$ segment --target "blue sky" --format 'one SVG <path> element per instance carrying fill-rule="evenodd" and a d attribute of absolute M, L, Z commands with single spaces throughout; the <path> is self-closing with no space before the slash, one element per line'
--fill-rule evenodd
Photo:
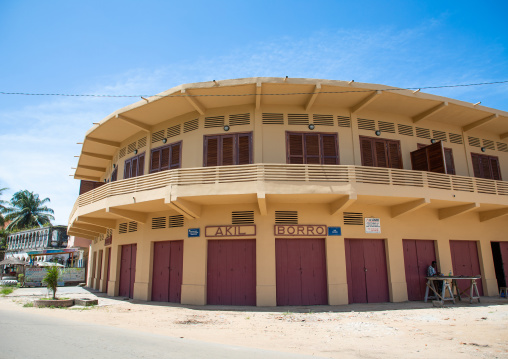
<path fill-rule="evenodd" d="M 508 81 L 508 1 L 297 1 L 122 1 L 44 1 L 0 0 L 0 92 L 135 95 L 152 95 L 183 83 L 257 76 L 304 77 L 375 83 L 398 87 L 419 87 L 499 81 Z M 0 188 L 9 187 L 3 199 L 8 199 L 16 190 L 27 189 L 49 198 L 58 224 L 65 224 L 78 192 L 79 182 L 70 177 L 80 151 L 79 143 L 90 127 L 113 111 L 138 100 L 134 98 L 102 98 L 0 95 Z M 508 111 L 508 84 L 428 90 L 433 93 Z"/>

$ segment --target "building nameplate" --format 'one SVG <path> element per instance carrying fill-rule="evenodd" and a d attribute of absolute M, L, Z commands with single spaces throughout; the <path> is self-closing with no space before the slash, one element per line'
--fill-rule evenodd
<path fill-rule="evenodd" d="M 381 233 L 380 218 L 365 218 L 365 233 Z"/>
<path fill-rule="evenodd" d="M 189 238 L 196 237 L 200 237 L 200 228 L 189 228 L 188 231 L 188 236 Z"/>
<path fill-rule="evenodd" d="M 223 225 L 221 226 L 207 226 L 205 229 L 205 237 L 233 237 L 256 236 L 256 225 Z"/>
<path fill-rule="evenodd" d="M 327 225 L 274 225 L 274 234 L 277 236 L 318 236 L 322 237 L 327 235 Z"/>

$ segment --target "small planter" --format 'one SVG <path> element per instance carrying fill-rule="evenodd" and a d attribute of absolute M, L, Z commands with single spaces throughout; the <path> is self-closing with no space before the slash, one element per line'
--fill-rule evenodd
<path fill-rule="evenodd" d="M 34 307 L 40 308 L 47 307 L 69 307 L 74 305 L 74 299 L 58 299 L 54 300 L 50 299 L 51 300 L 34 300 Z"/>
<path fill-rule="evenodd" d="M 74 304 L 78 306 L 87 306 L 98 305 L 98 300 L 96 299 L 81 298 L 79 299 L 74 299 Z"/>

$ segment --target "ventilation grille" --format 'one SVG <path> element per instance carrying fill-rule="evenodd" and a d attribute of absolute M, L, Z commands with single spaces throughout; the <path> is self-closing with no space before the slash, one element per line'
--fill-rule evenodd
<path fill-rule="evenodd" d="M 240 114 L 230 115 L 229 118 L 229 124 L 230 126 L 249 125 L 250 123 L 250 113 L 243 113 L 245 114 Z"/>
<path fill-rule="evenodd" d="M 263 113 L 262 116 L 262 122 L 263 124 L 282 125 L 284 124 L 283 114 L 281 113 Z"/>
<path fill-rule="evenodd" d="M 119 154 L 119 158 L 123 158 L 126 154 L 126 149 L 125 147 L 121 149 L 120 148 Z"/>
<path fill-rule="evenodd" d="M 103 241 L 105 237 L 104 238 L 104 234 L 99 234 L 98 240 L 101 241 Z"/>
<path fill-rule="evenodd" d="M 460 134 L 450 133 L 449 134 L 449 138 L 451 143 L 458 144 L 463 144 L 462 136 Z"/>
<path fill-rule="evenodd" d="M 395 135 L 395 127 L 394 123 L 387 122 L 383 121 L 378 121 L 378 128 L 381 132 L 386 133 L 394 133 Z"/>
<path fill-rule="evenodd" d="M 135 151 L 136 149 L 136 142 L 134 142 L 130 144 L 129 143 L 127 153 L 129 154 Z"/>
<path fill-rule="evenodd" d="M 167 131 L 167 136 L 168 138 L 173 137 L 180 135 L 181 131 L 181 125 L 179 124 L 168 128 Z"/>
<path fill-rule="evenodd" d="M 113 233 L 113 229 L 109 229 L 109 227 L 107 230 L 106 237 L 112 237 Z"/>
<path fill-rule="evenodd" d="M 401 135 L 410 136 L 414 136 L 414 132 L 413 127 L 408 125 L 398 124 L 398 133 Z"/>
<path fill-rule="evenodd" d="M 148 138 L 144 137 L 138 140 L 138 149 L 143 148 L 146 146 L 147 139 Z"/>
<path fill-rule="evenodd" d="M 137 230 L 137 226 L 138 226 L 137 222 L 133 221 L 132 221 L 128 223 L 128 231 L 129 233 L 134 232 L 138 231 Z"/>
<path fill-rule="evenodd" d="M 205 128 L 209 128 L 222 127 L 224 126 L 224 116 L 217 116 L 213 117 L 206 117 L 205 120 Z"/>
<path fill-rule="evenodd" d="M 278 224 L 298 224 L 298 212 L 296 211 L 275 211 L 275 223 Z"/>
<path fill-rule="evenodd" d="M 182 227 L 184 226 L 184 219 L 183 215 L 175 215 L 173 216 L 169 216 L 169 228 Z"/>
<path fill-rule="evenodd" d="M 430 130 L 425 128 L 417 127 L 416 128 L 416 136 L 420 138 L 431 139 Z"/>
<path fill-rule="evenodd" d="M 154 229 L 162 229 L 166 228 L 166 221 L 167 223 L 166 217 L 155 217 L 157 218 L 152 218 L 152 224 L 151 228 Z"/>
<path fill-rule="evenodd" d="M 338 126 L 341 127 L 345 127 L 350 128 L 351 126 L 351 121 L 350 117 L 344 116 L 338 116 Z"/>
<path fill-rule="evenodd" d="M 446 132 L 435 130 L 433 130 L 433 138 L 439 141 L 447 142 L 447 137 Z"/>
<path fill-rule="evenodd" d="M 348 212 L 344 212 L 343 215 L 344 225 L 363 225 L 364 221 L 363 217 L 363 213 Z"/>
<path fill-rule="evenodd" d="M 233 211 L 232 214 L 232 224 L 234 225 L 249 224 L 254 224 L 254 211 Z"/>
<path fill-rule="evenodd" d="M 184 133 L 190 132 L 198 129 L 199 125 L 199 120 L 197 119 L 193 119 L 195 120 L 191 120 L 184 123 Z"/>
<path fill-rule="evenodd" d="M 508 152 L 508 144 L 500 142 L 497 142 L 497 150 L 503 152 Z"/>
<path fill-rule="evenodd" d="M 373 120 L 368 119 L 358 118 L 358 127 L 359 129 L 375 131 L 375 121 Z"/>
<path fill-rule="evenodd" d="M 468 138 L 468 142 L 470 146 L 477 147 L 481 147 L 480 143 L 480 139 L 478 138 L 469 136 Z"/>
<path fill-rule="evenodd" d="M 152 143 L 155 143 L 162 140 L 164 137 L 164 130 L 159 130 L 161 131 L 154 132 L 152 136 Z"/>
<path fill-rule="evenodd" d="M 495 145 L 494 141 L 490 140 L 483 139 L 483 146 L 488 149 L 493 150 L 495 150 Z"/>
<path fill-rule="evenodd" d="M 123 234 L 127 232 L 127 223 L 120 223 L 119 226 L 119 234 Z"/>
<path fill-rule="evenodd" d="M 313 122 L 315 125 L 324 126 L 334 126 L 334 122 L 333 115 L 326 115 L 314 114 L 313 117 Z"/>
<path fill-rule="evenodd" d="M 291 125 L 308 125 L 309 123 L 309 121 L 308 114 L 288 114 L 288 124 Z"/>

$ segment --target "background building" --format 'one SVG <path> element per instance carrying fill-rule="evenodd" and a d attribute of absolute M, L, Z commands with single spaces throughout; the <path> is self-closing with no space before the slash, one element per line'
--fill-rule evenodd
<path fill-rule="evenodd" d="M 88 285 L 113 295 L 189 304 L 294 305 L 422 300 L 426 269 L 435 258 L 442 273 L 481 275 L 480 293 L 494 296 L 506 277 L 508 258 L 508 183 L 501 180 L 508 177 L 508 113 L 439 96 L 378 85 L 326 80 L 269 78 L 252 78 L 182 85 L 114 112 L 86 133 L 75 177 L 83 181 L 80 193 L 70 216 L 68 234 L 92 239 Z"/>

